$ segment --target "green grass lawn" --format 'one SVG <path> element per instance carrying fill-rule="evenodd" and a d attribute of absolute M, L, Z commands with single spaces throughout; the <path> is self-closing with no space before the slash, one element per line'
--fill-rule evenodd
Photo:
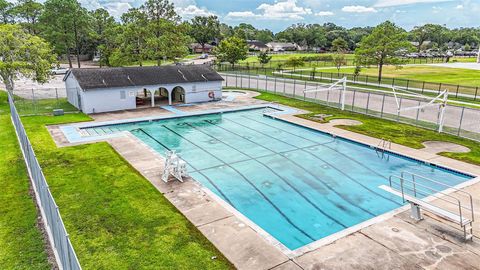
<path fill-rule="evenodd" d="M 46 114 L 52 114 L 54 109 L 62 109 L 66 112 L 78 112 L 77 108 L 70 104 L 66 98 L 62 98 L 54 99 L 56 98 L 48 99 L 41 99 L 33 101 L 32 100 L 24 99 L 19 97 L 15 97 L 15 105 L 19 114 L 19 115 Z"/>
<path fill-rule="evenodd" d="M 33 196 L 29 194 L 30 182 L 10 117 L 6 92 L 0 91 L 0 194 L 0 269 L 52 269 L 47 259 L 47 255 L 45 248 L 44 240 L 40 230 L 37 226 L 37 213 Z"/>
<path fill-rule="evenodd" d="M 81 114 L 69 114 L 62 116 L 31 116 L 22 118 L 54 197 L 58 205 L 71 240 L 80 262 L 84 269 L 228 269 L 233 267 L 212 244 L 147 180 L 134 169 L 106 142 L 62 148 L 57 148 L 44 125 L 84 121 L 91 120 L 88 116 Z"/>
<path fill-rule="evenodd" d="M 391 140 L 392 142 L 417 149 L 423 148 L 422 142 L 434 140 L 435 141 L 442 141 L 456 143 L 470 148 L 471 152 L 467 153 L 441 153 L 441 155 L 473 164 L 480 165 L 480 143 L 470 140 L 417 127 L 392 121 L 377 118 L 347 111 L 341 111 L 341 110 L 313 103 L 264 92 L 255 98 L 267 101 L 271 101 L 309 111 L 309 114 L 299 115 L 299 117 L 319 122 L 312 117 L 317 114 L 325 114 L 332 115 L 325 120 L 346 118 L 360 121 L 364 124 L 356 126 L 338 126 L 340 128 L 381 139 Z"/>
<path fill-rule="evenodd" d="M 305 57 L 326 57 L 332 54 L 328 54 L 322 53 L 323 54 L 317 53 L 290 53 L 288 54 L 275 54 L 271 55 L 272 57 L 271 61 L 285 61 L 293 57 L 300 57 L 298 58 Z M 259 63 L 258 58 L 257 56 L 252 55 L 247 57 L 248 58 L 239 62 L 240 63 Z M 346 58 L 349 60 L 353 60 L 355 55 L 351 54 L 346 54 Z"/>
<path fill-rule="evenodd" d="M 419 65 L 420 66 L 403 66 L 402 68 L 398 69 L 393 66 L 388 66 L 384 67 L 383 76 L 391 78 L 399 78 L 417 80 L 431 82 L 451 84 L 457 85 L 458 84 L 468 86 L 473 86 L 475 87 L 480 86 L 480 70 L 475 70 L 443 67 Z M 378 68 L 374 67 L 369 68 L 363 68 L 360 74 L 365 75 L 378 76 Z M 354 70 L 353 68 L 342 68 L 339 72 L 353 74 Z M 337 73 L 337 68 L 332 68 L 330 69 L 323 69 L 318 71 Z"/>

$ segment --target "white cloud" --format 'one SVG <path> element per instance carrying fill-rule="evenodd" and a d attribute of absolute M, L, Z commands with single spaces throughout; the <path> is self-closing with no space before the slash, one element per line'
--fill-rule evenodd
<path fill-rule="evenodd" d="M 175 9 L 178 14 L 183 18 L 191 18 L 197 16 L 208 16 L 213 15 L 215 14 L 211 12 L 204 8 L 200 8 L 195 5 L 189 5 L 185 7 L 178 7 Z"/>
<path fill-rule="evenodd" d="M 371 7 L 360 6 L 356 5 L 358 6 L 344 6 L 342 9 L 343 12 L 354 13 L 368 13 L 377 12 L 377 10 L 375 8 Z"/>
<path fill-rule="evenodd" d="M 433 3 L 450 2 L 455 0 L 377 0 L 377 3 L 373 6 L 376 7 L 388 7 L 404 5 L 416 4 L 423 3 Z"/>
<path fill-rule="evenodd" d="M 126 12 L 131 8 L 132 8 L 131 4 L 127 2 L 110 2 L 112 3 L 107 3 L 103 4 L 103 6 L 110 14 L 112 16 L 116 18 L 120 18 L 122 14 Z"/>
<path fill-rule="evenodd" d="M 462 9 L 465 7 L 461 4 L 460 4 L 456 6 L 456 9 Z"/>
<path fill-rule="evenodd" d="M 239 18 L 245 18 L 260 17 L 260 15 L 258 15 L 250 11 L 240 11 L 236 12 L 229 12 L 226 17 L 234 19 Z"/>
<path fill-rule="evenodd" d="M 303 19 L 302 15 L 312 14 L 312 10 L 308 8 L 297 6 L 297 0 L 287 0 L 282 2 L 277 2 L 273 4 L 267 4 L 265 3 L 260 5 L 257 9 L 263 11 L 263 17 L 270 19 Z"/>
<path fill-rule="evenodd" d="M 304 19 L 304 15 L 313 14 L 311 9 L 298 6 L 296 0 L 284 0 L 286 1 L 275 2 L 274 4 L 270 4 L 264 3 L 258 6 L 257 9 L 260 13 L 255 13 L 251 11 L 245 11 L 229 12 L 226 17 L 229 18 L 240 18 L 251 17 L 266 19 L 282 20 L 286 20 L 293 19 L 300 20 Z"/>
<path fill-rule="evenodd" d="M 329 11 L 322 11 L 318 12 L 314 15 L 319 16 L 333 16 L 334 14 L 333 12 Z"/>

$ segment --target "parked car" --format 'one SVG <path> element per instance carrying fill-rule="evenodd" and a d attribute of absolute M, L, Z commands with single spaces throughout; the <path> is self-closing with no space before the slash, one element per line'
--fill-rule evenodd
<path fill-rule="evenodd" d="M 54 75 L 58 75 L 65 74 L 70 70 L 67 68 L 56 67 L 56 68 L 51 69 L 51 73 Z"/>

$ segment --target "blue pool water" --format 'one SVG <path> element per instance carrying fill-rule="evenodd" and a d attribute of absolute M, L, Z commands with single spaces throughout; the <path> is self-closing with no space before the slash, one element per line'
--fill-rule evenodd
<path fill-rule="evenodd" d="M 385 156 L 366 146 L 309 129 L 265 116 L 259 109 L 245 111 L 176 118 L 172 119 L 90 128 L 86 131 L 93 135 L 127 130 L 163 155 L 167 149 L 175 150 L 187 162 L 190 175 L 255 223 L 291 250 L 295 249 L 401 206 L 401 200 L 377 187 L 386 184 L 389 176 L 408 171 L 453 185 L 469 180 L 471 177 L 396 155 Z"/>

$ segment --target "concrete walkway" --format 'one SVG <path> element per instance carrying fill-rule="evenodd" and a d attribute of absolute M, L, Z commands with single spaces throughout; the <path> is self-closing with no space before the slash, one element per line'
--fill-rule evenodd
<path fill-rule="evenodd" d="M 163 157 L 132 135 L 128 134 L 122 137 L 107 139 L 111 146 L 149 181 L 181 212 L 239 269 L 368 269 L 480 269 L 480 239 L 465 243 L 461 238 L 462 234 L 458 229 L 435 217 L 430 216 L 419 222 L 412 221 L 407 211 L 385 215 L 371 225 L 346 233 L 344 237 L 295 253 L 281 248 L 278 242 L 211 192 L 192 179 L 183 183 L 175 182 L 164 183 L 161 178 L 164 161 Z M 392 144 L 392 151 L 417 158 L 424 161 L 437 164 L 476 175 L 480 175 L 480 167 L 464 163 L 424 151 L 413 149 L 400 145 Z M 341 129 L 333 126 L 347 122 L 339 120 L 335 123 L 320 124 L 290 115 L 279 115 L 281 119 L 354 140 L 374 146 L 378 144 L 378 139 Z M 214 107 L 232 107 L 261 102 L 247 97 L 243 97 L 235 102 L 208 103 L 185 107 L 176 107 L 180 110 L 190 111 L 210 109 Z M 49 126 L 49 130 L 58 145 L 67 146 L 68 142 L 59 130 L 58 126 Z M 465 188 L 476 195 L 475 206 L 477 210 L 476 216 L 480 215 L 480 183 Z M 480 230 L 479 223 L 475 225 L 476 238 Z M 109 117 L 97 115 L 96 118 L 105 121 Z M 149 110 L 142 112 L 156 114 L 160 111 Z M 121 115 L 109 115 L 115 119 Z"/>
<path fill-rule="evenodd" d="M 434 66 L 452 68 L 468 69 L 475 70 L 480 70 L 480 63 L 469 63 L 455 62 L 451 62 L 453 63 L 448 63 L 430 64 L 426 64 L 429 66 Z"/>

